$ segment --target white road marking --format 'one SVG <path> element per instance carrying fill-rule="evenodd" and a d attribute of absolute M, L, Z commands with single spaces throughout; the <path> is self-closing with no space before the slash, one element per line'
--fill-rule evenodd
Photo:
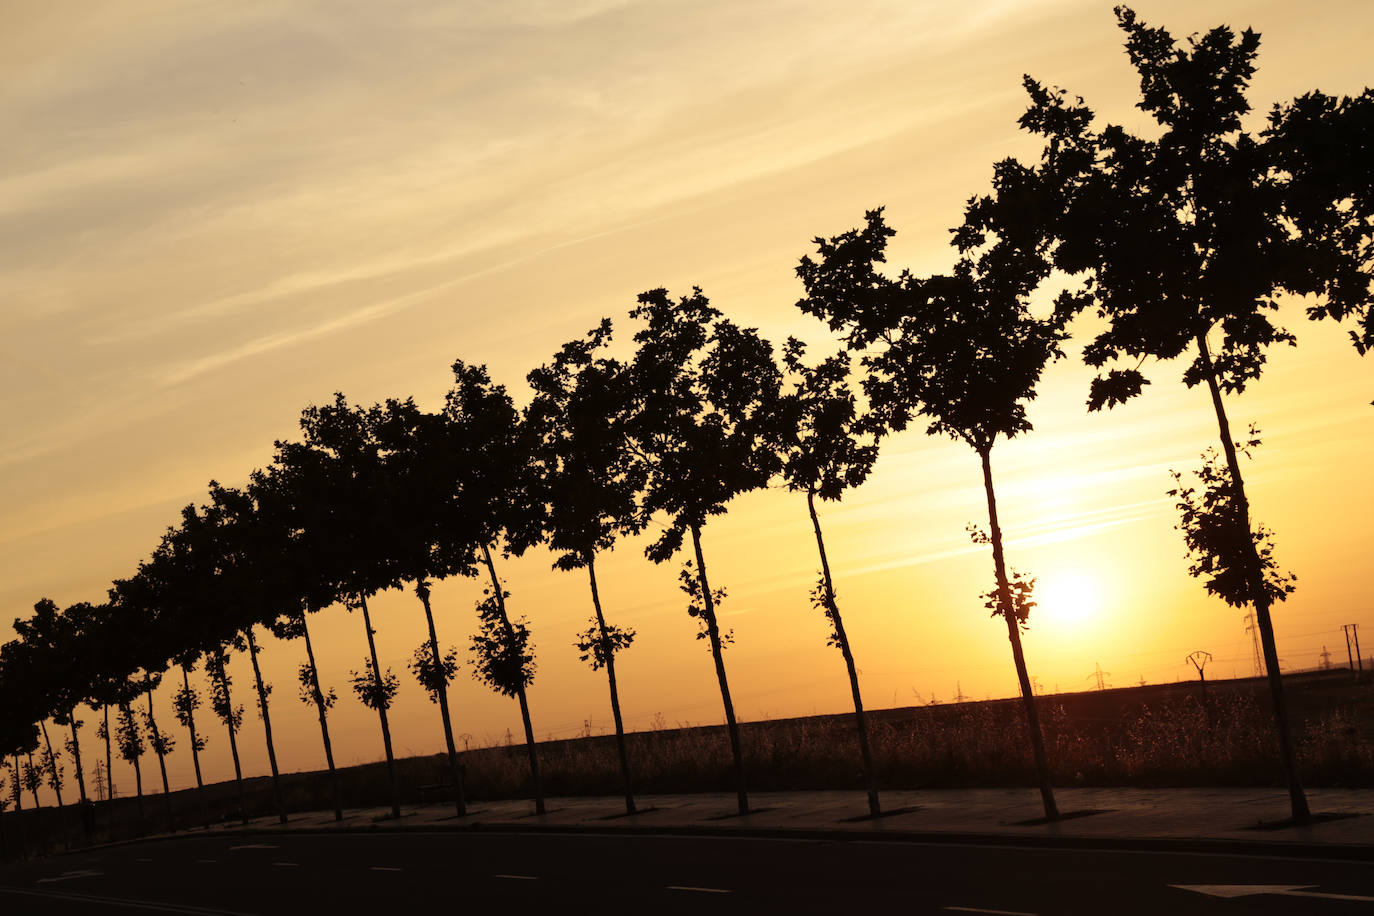
<path fill-rule="evenodd" d="M 273 862 L 272 865 L 279 867 L 298 867 L 300 863 L 290 862 Z"/>
<path fill-rule="evenodd" d="M 958 906 L 943 906 L 942 910 L 986 914 L 994 914 L 994 916 L 1037 916 L 1037 914 L 1020 911 L 1014 911 Z"/>
<path fill-rule="evenodd" d="M 216 859 L 198 859 L 195 861 L 199 864 L 213 864 L 219 861 Z"/>
<path fill-rule="evenodd" d="M 374 871 L 395 872 L 400 872 L 404 869 L 400 867 L 383 866 L 373 866 L 369 869 Z"/>
<path fill-rule="evenodd" d="M 142 857 L 136 859 L 136 861 L 143 863 L 150 863 L 154 861 L 152 858 Z"/>
<path fill-rule="evenodd" d="M 691 886 L 666 886 L 668 890 L 722 894 L 728 894 L 733 892 L 727 889 L 721 889 Z"/>
<path fill-rule="evenodd" d="M 1345 900 L 1363 902 L 1374 902 L 1374 897 L 1309 891 L 1305 889 L 1312 885 L 1288 886 L 1284 885 L 1169 885 L 1175 888 L 1221 898 L 1231 898 L 1256 895 L 1272 895 Z"/>
<path fill-rule="evenodd" d="M 189 905 L 159 903 L 147 901 L 63 892 L 7 887 L 0 887 L 0 894 L 13 894 L 46 899 L 71 901 L 90 904 L 95 903 L 122 910 L 132 909 L 183 914 L 190 916 L 250 916 L 241 912 L 203 908 Z"/>
<path fill-rule="evenodd" d="M 538 876 L 531 876 L 507 874 L 493 874 L 492 877 L 497 878 L 519 880 L 539 880 Z"/>
<path fill-rule="evenodd" d="M 230 851 L 233 851 L 247 849 L 273 849 L 280 848 L 276 845 L 270 844 L 246 844 L 228 847 Z"/>
<path fill-rule="evenodd" d="M 38 879 L 35 883 L 54 883 L 69 880 L 103 875 L 101 871 L 87 870 L 75 870 L 65 872 L 59 876 Z"/>

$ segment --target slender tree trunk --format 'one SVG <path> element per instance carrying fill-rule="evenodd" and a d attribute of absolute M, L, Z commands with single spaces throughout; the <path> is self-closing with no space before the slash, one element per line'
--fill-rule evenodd
<path fill-rule="evenodd" d="M 80 752 L 78 729 L 75 705 L 68 712 L 68 716 L 72 738 L 72 750 L 79 793 L 80 802 L 84 804 L 88 801 Z"/>
<path fill-rule="evenodd" d="M 332 746 L 327 721 L 327 710 L 323 693 L 321 688 L 305 611 L 301 611 L 301 622 L 311 677 L 312 696 L 316 705 L 326 759 L 329 771 L 334 801 L 335 821 L 343 820 L 342 805 L 342 790 L 332 751 Z"/>
<path fill-rule="evenodd" d="M 855 711 L 857 729 L 869 806 L 871 816 L 879 817 L 881 810 L 865 717 L 856 668 L 851 649 L 838 607 L 826 550 L 815 504 L 815 492 L 809 489 L 807 495 L 808 508 L 813 525 L 822 567 L 824 596 L 833 624 L 848 674 Z"/>
<path fill-rule="evenodd" d="M 632 788 L 632 783 L 627 746 L 620 705 L 614 663 L 614 647 L 611 641 L 600 600 L 594 566 L 595 553 L 589 553 L 586 558 L 591 592 L 602 645 L 605 664 L 609 685 L 611 703 L 623 780 L 626 810 L 629 815 L 635 813 L 636 809 Z"/>
<path fill-rule="evenodd" d="M 112 769 L 112 739 L 109 724 L 109 704 L 102 704 L 103 716 L 105 728 L 106 772 L 107 794 L 108 800 L 112 802 L 115 797 L 115 787 Z"/>
<path fill-rule="evenodd" d="M 158 760 L 163 788 L 164 800 L 169 828 L 172 832 L 176 832 L 176 824 L 174 816 L 172 803 L 160 733 L 155 718 L 153 704 L 153 687 L 150 679 L 145 678 L 145 690 L 147 701 L 148 724 L 152 737 L 152 745 Z"/>
<path fill-rule="evenodd" d="M 1006 622 L 1030 734 L 1035 765 L 1046 819 L 1052 821 L 1060 819 L 1052 788 L 1041 726 L 1024 656 L 1019 627 L 1012 601 L 1006 570 L 1001 529 L 999 524 L 991 470 L 989 446 L 978 449 L 981 460 L 990 524 L 999 608 Z"/>
<path fill-rule="evenodd" d="M 130 761 L 135 771 L 136 781 L 136 794 L 138 815 L 140 824 L 145 820 L 145 815 L 141 777 L 140 754 L 135 754 Z M 136 724 L 130 702 L 124 701 L 119 705 L 121 721 L 127 723 L 130 728 L 136 729 Z"/>
<path fill-rule="evenodd" d="M 54 790 L 57 801 L 57 808 L 62 809 L 63 803 L 60 784 L 57 778 L 58 759 L 54 753 L 47 729 L 45 720 L 40 720 L 40 726 L 48 753 L 48 759 L 51 765 L 49 772 L 51 779 L 50 785 Z"/>
<path fill-rule="evenodd" d="M 1253 538 L 1248 504 L 1236 450 L 1205 335 L 1201 332 L 1195 337 L 1212 401 L 1242 523 L 1245 527 L 1244 538 L 1250 571 L 1252 596 L 1266 667 L 1281 758 L 1287 780 L 1292 818 L 1296 823 L 1310 821 L 1310 809 L 1301 782 L 1294 744 L 1291 733 L 1270 610 L 1271 603 L 1264 585 L 1263 570 Z"/>
<path fill-rule="evenodd" d="M 190 734 L 193 763 L 198 791 L 203 791 L 204 787 L 201 767 L 199 760 L 199 753 L 197 731 L 194 719 L 194 709 L 187 708 L 188 729 Z M 181 669 L 183 676 L 183 685 L 188 694 L 190 692 L 188 667 L 183 665 Z"/>
<path fill-rule="evenodd" d="M 223 695 L 227 710 L 226 723 L 240 807 L 240 817 L 242 824 L 246 826 L 250 822 L 246 800 L 246 791 L 243 781 L 240 757 L 237 748 L 235 717 L 230 685 L 225 667 L 226 661 L 222 646 L 215 649 L 212 675 L 216 680 Z"/>
<path fill-rule="evenodd" d="M 188 706 L 186 710 L 188 730 L 190 734 L 193 763 L 197 786 L 197 798 L 204 827 L 208 829 L 210 825 L 208 806 L 205 799 L 205 790 L 199 757 L 198 736 L 194 716 L 194 708 Z M 189 683 L 189 668 L 185 665 L 180 665 L 183 676 L 183 686 L 188 695 L 191 689 Z"/>
<path fill-rule="evenodd" d="M 544 814 L 546 809 L 544 800 L 537 752 L 525 688 L 521 686 L 517 691 L 517 697 L 520 706 L 534 791 L 536 814 Z M 504 592 L 497 575 L 489 547 L 484 544 L 482 549 L 504 628 L 508 639 L 513 639 L 514 631 L 510 623 L 504 600 Z"/>
<path fill-rule="evenodd" d="M 22 811 L 22 801 L 23 779 L 20 760 L 16 751 L 13 756 L 13 785 L 11 788 L 12 797 L 15 803 L 15 811 Z"/>
<path fill-rule="evenodd" d="M 30 789 L 34 803 L 34 808 L 37 809 L 41 807 L 36 785 Z M 27 753 L 29 768 L 38 773 L 37 769 L 34 764 L 32 751 Z"/>
<path fill-rule="evenodd" d="M 392 799 L 392 817 L 400 818 L 399 792 L 389 724 L 385 705 L 379 705 L 377 710 L 382 732 Z M 363 615 L 374 676 L 374 681 L 379 697 L 384 699 L 383 684 L 374 638 L 375 632 L 370 623 L 370 614 L 365 597 L 359 595 L 359 601 Z"/>
<path fill-rule="evenodd" d="M 691 530 L 698 571 L 698 577 L 703 599 L 708 632 L 715 668 L 724 706 L 735 771 L 738 811 L 741 816 L 749 812 L 741 738 L 729 689 L 723 658 L 723 649 L 715 613 L 713 596 L 710 590 L 698 526 L 692 525 Z"/>
<path fill-rule="evenodd" d="M 466 808 L 462 772 L 458 762 L 447 694 L 447 684 L 441 680 L 437 685 L 437 701 L 440 709 L 446 744 L 448 762 L 454 789 L 456 815 L 460 817 L 466 816 Z M 424 578 L 416 581 L 416 593 L 422 603 L 426 618 L 431 655 L 437 666 L 440 659 L 440 649 L 430 601 L 431 594 L 428 583 Z"/>
<path fill-rule="evenodd" d="M 260 708 L 261 716 L 264 726 L 266 744 L 273 781 L 274 797 L 280 823 L 288 823 L 276 757 L 266 687 L 262 677 L 258 660 L 258 649 L 253 632 L 253 626 L 249 625 L 245 630 Z"/>

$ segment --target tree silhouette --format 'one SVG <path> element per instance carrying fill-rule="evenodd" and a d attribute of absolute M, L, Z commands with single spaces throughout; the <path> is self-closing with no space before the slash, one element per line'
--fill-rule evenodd
<path fill-rule="evenodd" d="M 1092 384 L 1088 408 L 1098 411 L 1137 396 L 1148 382 L 1139 366 L 1148 358 L 1164 360 L 1192 354 L 1183 379 L 1188 388 L 1205 382 L 1211 397 L 1233 496 L 1250 602 L 1255 609 L 1267 667 L 1278 741 L 1295 822 L 1310 818 L 1290 731 L 1262 563 L 1254 545 L 1250 509 L 1222 394 L 1239 394 L 1261 374 L 1270 344 L 1296 342 L 1293 336 L 1270 320 L 1276 292 L 1305 286 L 1308 250 L 1285 222 L 1285 203 L 1291 199 L 1262 145 L 1240 127 L 1260 36 L 1220 26 L 1179 45 L 1165 29 L 1146 27 L 1129 8 L 1115 8 L 1129 58 L 1140 76 L 1141 108 L 1163 128 L 1158 139 L 1146 139 L 1114 125 L 1092 132 L 1090 110 L 1027 79 L 1032 104 L 1020 123 L 1046 139 L 1045 170 L 1055 178 L 1063 215 L 1056 220 L 1054 264 L 1069 273 L 1087 275 L 1087 295 L 1060 304 L 1067 315 L 1092 306 L 1107 325 L 1083 351 L 1085 363 L 1104 371 Z M 1127 369 L 1111 366 L 1124 358 Z"/>
<path fill-rule="evenodd" d="M 783 409 L 779 412 L 783 463 L 782 475 L 791 491 L 805 493 L 821 565 L 811 600 L 831 624 L 830 644 L 840 650 L 848 672 L 870 814 L 876 818 L 881 812 L 856 664 L 836 599 L 836 594 L 815 499 L 839 501 L 846 489 L 859 486 L 866 480 L 878 455 L 876 433 L 857 410 L 856 400 L 848 382 L 851 361 L 846 354 L 839 354 L 810 367 L 804 363 L 805 344 L 790 337 L 783 353 L 784 363 L 794 378 L 792 389 L 783 399 Z"/>
<path fill-rule="evenodd" d="M 669 524 L 645 553 L 656 564 L 672 558 L 691 534 L 702 613 L 723 701 L 733 758 L 739 813 L 749 812 L 742 746 L 726 675 L 714 599 L 705 564 L 700 532 L 710 518 L 725 513 L 727 503 L 738 494 L 765 487 L 782 462 L 770 443 L 776 441 L 775 424 L 781 381 L 770 344 L 751 329 L 742 329 L 722 317 L 698 288 L 676 301 L 662 288 L 642 293 L 630 315 L 644 323 L 633 339 L 639 345 L 630 368 L 630 379 L 638 399 L 629 423 L 636 451 L 646 465 L 641 512 L 665 514 Z"/>
<path fill-rule="evenodd" d="M 392 675 L 379 665 L 368 598 L 384 588 L 399 587 L 401 579 L 389 545 L 398 528 L 375 432 L 381 408 L 368 410 L 350 405 L 342 394 L 336 394 L 333 404 L 309 407 L 301 414 L 302 443 L 278 442 L 275 468 L 294 482 L 289 491 L 293 503 L 291 528 L 300 532 L 301 549 L 317 561 L 313 571 L 330 595 L 350 610 L 361 610 L 369 652 L 362 669 L 373 680 L 370 686 L 353 685 L 361 700 L 377 712 L 383 740 L 394 817 L 400 817 L 399 789 L 387 710 L 395 690 L 389 687 Z"/>
<path fill-rule="evenodd" d="M 449 533 L 454 549 L 472 558 L 457 564 L 463 570 L 474 569 L 479 562 L 487 571 L 490 583 L 478 605 L 479 631 L 472 640 L 473 677 L 519 702 L 526 742 L 536 813 L 546 812 L 527 691 L 535 670 L 525 621 L 512 621 L 506 602 L 509 595 L 498 575 L 491 550 L 505 538 L 507 551 L 517 554 L 540 539 L 540 508 L 531 493 L 528 432 L 504 387 L 493 383 L 485 367 L 468 365 L 460 360 L 453 364 L 455 383 L 445 397 L 445 451 L 452 468 L 453 527 Z"/>
<path fill-rule="evenodd" d="M 606 318 L 583 339 L 566 343 L 551 361 L 527 376 L 535 396 L 526 411 L 537 499 L 545 508 L 541 534 L 558 554 L 554 567 L 565 571 L 586 567 L 593 606 L 590 628 L 575 642 L 583 661 L 607 673 L 627 814 L 636 811 L 616 675 L 615 655 L 633 642 L 634 630 L 608 625 L 603 611 L 595 571 L 596 554 L 612 549 L 618 533 L 640 531 L 643 526 L 635 500 L 644 483 L 644 464 L 634 452 L 628 423 L 635 398 L 627 366 L 603 354 L 611 339 L 612 323 Z"/>
<path fill-rule="evenodd" d="M 262 677 L 255 626 L 270 624 L 291 598 L 283 593 L 280 579 L 285 566 L 281 562 L 285 541 L 283 532 L 259 513 L 254 491 L 248 489 L 226 488 L 211 480 L 206 515 L 215 533 L 219 565 L 220 589 L 226 601 L 227 623 L 237 627 L 247 647 L 257 693 L 259 717 L 263 723 L 278 819 L 283 824 L 288 820 L 277 760 L 268 699 L 273 688 Z"/>
<path fill-rule="evenodd" d="M 302 468 L 278 464 L 266 471 L 254 471 L 249 481 L 259 522 L 273 532 L 278 567 L 281 571 L 276 584 L 281 606 L 275 619 L 267 622 L 268 627 L 277 638 L 285 640 L 303 639 L 307 660 L 298 667 L 299 696 L 302 702 L 315 707 L 333 796 L 335 821 L 343 820 L 342 787 L 334 759 L 332 742 L 328 724 L 328 713 L 338 700 L 333 687 L 326 690 L 321 683 L 307 617 L 335 602 L 337 597 L 327 578 L 317 573 L 322 559 L 310 551 L 320 543 L 301 527 L 299 492 L 306 492 L 313 484 L 296 476 Z"/>
<path fill-rule="evenodd" d="M 1020 636 L 1030 604 L 1018 602 L 1006 564 L 991 467 L 991 452 L 998 438 L 1011 438 L 1032 428 L 1024 412 L 1048 360 L 1058 357 L 1063 333 L 1058 319 L 1040 320 L 1031 315 L 1026 299 L 1050 270 L 1041 253 L 1047 243 L 1044 233 L 1028 226 L 996 227 L 986 214 L 1016 200 L 1024 203 L 1023 186 L 1035 183 L 1036 175 L 1005 161 L 995 169 L 995 197 L 973 199 L 954 239 L 962 254 L 951 274 L 922 279 L 905 272 L 895 281 L 880 274 L 874 265 L 885 261 L 886 243 L 894 232 L 885 225 L 880 209 L 868 212 L 865 227 L 828 240 L 817 239 L 821 261 L 804 258 L 797 270 L 808 295 L 797 305 L 845 333 L 851 348 L 866 348 L 864 386 L 876 418 L 888 430 L 903 430 L 914 415 L 928 419 L 927 434 L 950 436 L 972 447 L 981 460 L 994 564 L 996 600 L 994 614 L 1005 620 L 1023 700 L 1046 818 L 1058 818 L 1034 697 Z"/>
<path fill-rule="evenodd" d="M 426 619 L 428 638 L 415 652 L 408 666 L 432 702 L 439 707 L 457 816 L 467 815 L 462 770 L 459 765 L 447 689 L 457 673 L 456 649 L 441 650 L 431 602 L 431 580 L 441 580 L 453 574 L 476 575 L 470 546 L 463 538 L 464 525 L 454 517 L 454 467 L 449 447 L 450 428 L 445 415 L 423 412 L 410 398 L 388 401 L 378 413 L 375 429 L 395 516 L 402 520 L 388 549 L 397 560 L 400 578 L 413 582 Z"/>
<path fill-rule="evenodd" d="M 1371 310 L 1371 279 L 1374 274 L 1374 99 L 1374 90 L 1367 89 L 1357 97 L 1334 97 L 1315 91 L 1272 109 L 1263 147 L 1284 188 L 1283 213 L 1302 245 L 1297 276 L 1286 284 L 1293 293 L 1318 295 L 1321 299 L 1307 310 L 1310 318 L 1354 319 L 1358 329 L 1348 332 L 1360 355 L 1374 348 L 1374 314 Z"/>

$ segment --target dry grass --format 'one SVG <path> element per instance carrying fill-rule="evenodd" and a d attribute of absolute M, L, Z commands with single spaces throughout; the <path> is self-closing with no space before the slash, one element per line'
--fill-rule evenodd
<path fill-rule="evenodd" d="M 1091 786 L 1280 786 L 1282 780 L 1264 684 L 1252 680 L 1214 683 L 1204 703 L 1194 685 L 1169 685 L 1047 697 L 1038 700 L 1055 784 Z M 873 711 L 869 725 L 881 789 L 1032 786 L 1034 775 L 1023 711 L 1019 699 Z M 1311 786 L 1374 786 L 1374 680 L 1355 685 L 1347 672 L 1286 679 L 1304 781 Z M 744 724 L 742 728 L 750 790 L 861 789 L 863 784 L 852 715 L 834 715 Z M 728 740 L 723 726 L 667 728 L 628 736 L 636 793 L 731 791 L 734 785 Z M 614 737 L 597 736 L 542 743 L 539 748 L 546 795 L 616 795 L 622 791 Z M 527 797 L 530 793 L 528 761 L 523 743 L 463 752 L 468 797 L 473 800 Z M 4 818 L 12 853 L 19 832 L 31 850 L 81 844 L 78 814 L 72 806 L 60 811 L 49 808 Z M 140 817 L 135 799 L 123 798 L 97 806 L 97 839 L 114 839 L 167 829 L 165 799 L 148 795 Z M 239 793 L 232 782 L 172 794 L 176 822 L 183 827 L 235 818 Z M 397 760 L 398 791 L 405 804 L 448 797 L 443 756 L 424 756 Z M 391 801 L 384 763 L 379 762 L 340 770 L 344 807 L 386 806 Z M 283 789 L 289 811 L 321 811 L 333 807 L 333 792 L 326 772 L 284 774 Z M 253 818 L 275 813 L 270 779 L 261 776 L 245 782 L 246 807 Z"/>

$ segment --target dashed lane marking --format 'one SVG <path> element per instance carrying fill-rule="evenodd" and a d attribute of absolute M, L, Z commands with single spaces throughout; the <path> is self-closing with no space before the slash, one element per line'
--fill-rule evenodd
<path fill-rule="evenodd" d="M 272 865 L 278 867 L 299 867 L 299 863 L 293 862 L 273 862 Z"/>
<path fill-rule="evenodd" d="M 1037 914 L 1021 911 L 1010 911 L 1006 910 L 982 908 L 959 906 L 943 906 L 942 909 L 948 911 L 962 912 L 984 914 L 993 914 L 993 916 L 1037 916 Z"/>
<path fill-rule="evenodd" d="M 728 894 L 733 892 L 731 890 L 692 886 L 667 886 L 667 890 L 720 894 Z"/>
<path fill-rule="evenodd" d="M 215 864 L 219 861 L 216 859 L 198 859 L 195 861 L 199 864 Z"/>
<path fill-rule="evenodd" d="M 518 880 L 539 880 L 538 876 L 532 876 L 508 874 L 493 874 L 491 877 L 496 878 Z"/>
<path fill-rule="evenodd" d="M 373 871 L 394 872 L 400 872 L 404 869 L 400 867 L 385 866 L 373 866 L 369 869 Z"/>
<path fill-rule="evenodd" d="M 245 844 L 228 847 L 230 851 L 234 851 L 248 849 L 273 849 L 280 848 L 276 845 L 272 844 Z"/>
<path fill-rule="evenodd" d="M 187 916 L 250 916 L 241 912 L 207 908 L 185 905 L 55 891 L 7 887 L 0 887 L 0 895 L 8 894 L 32 897 L 43 899 L 70 901 L 89 904 L 99 904 L 107 909 L 134 910 L 183 914 Z"/>
<path fill-rule="evenodd" d="M 103 872 L 92 870 L 74 870 L 67 871 L 56 877 L 49 877 L 37 879 L 36 883 L 53 883 L 75 879 L 99 876 L 103 875 Z"/>

